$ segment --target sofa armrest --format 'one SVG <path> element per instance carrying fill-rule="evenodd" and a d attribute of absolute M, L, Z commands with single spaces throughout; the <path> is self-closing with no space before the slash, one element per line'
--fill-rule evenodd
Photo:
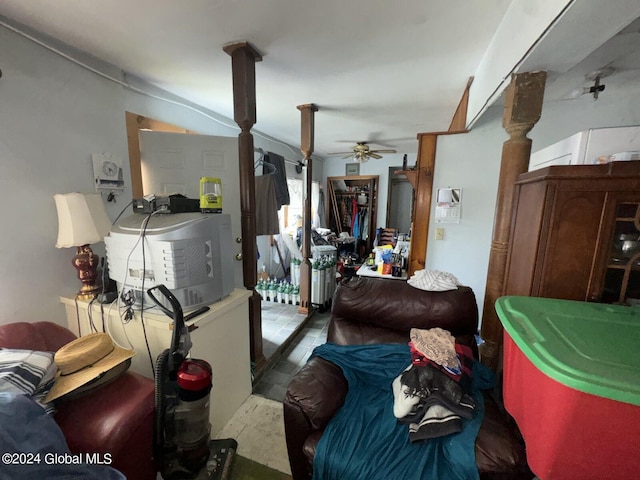
<path fill-rule="evenodd" d="M 319 357 L 314 357 L 298 371 L 288 386 L 284 403 L 299 406 L 307 418 L 310 429 L 315 430 L 323 429 L 343 404 L 348 390 L 348 384 L 339 366 Z"/>
<path fill-rule="evenodd" d="M 283 411 L 287 446 L 293 480 L 311 478 L 311 473 L 303 451 L 304 443 L 312 432 L 323 430 L 331 419 L 343 405 L 348 389 L 348 384 L 339 366 L 319 357 L 314 357 L 309 360 L 296 374 L 288 386 L 283 403 Z"/>

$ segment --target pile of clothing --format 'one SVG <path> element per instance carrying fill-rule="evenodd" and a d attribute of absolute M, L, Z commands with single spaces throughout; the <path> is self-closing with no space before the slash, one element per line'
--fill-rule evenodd
<path fill-rule="evenodd" d="M 430 329 L 411 329 L 410 336 L 411 365 L 392 382 L 394 398 L 394 414 L 400 423 L 408 425 L 410 442 L 414 443 L 459 432 L 463 429 L 462 418 L 472 418 L 476 406 L 471 393 L 471 374 L 474 360 L 472 350 L 467 346 L 456 343 L 450 332 L 440 328 Z"/>

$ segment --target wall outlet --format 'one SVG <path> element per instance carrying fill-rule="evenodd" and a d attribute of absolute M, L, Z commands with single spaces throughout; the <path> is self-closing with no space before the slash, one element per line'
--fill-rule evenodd
<path fill-rule="evenodd" d="M 444 236 L 445 232 L 444 228 L 437 227 L 435 231 L 435 239 L 438 240 L 444 240 Z"/>

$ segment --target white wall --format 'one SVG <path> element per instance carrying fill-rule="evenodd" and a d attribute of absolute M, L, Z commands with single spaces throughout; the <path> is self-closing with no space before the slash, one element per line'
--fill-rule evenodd
<path fill-rule="evenodd" d="M 453 187 L 462 189 L 460 223 L 435 224 L 435 202 L 432 202 L 426 260 L 426 268 L 453 273 L 463 284 L 471 287 L 475 292 L 480 310 L 484 294 L 488 262 L 492 233 L 502 145 L 508 136 L 501 126 L 501 109 L 492 108 L 488 110 L 472 131 L 466 134 L 439 136 L 437 143 L 437 150 L 433 184 L 434 192 L 439 188 Z M 444 228 L 444 240 L 435 240 L 435 227 Z"/>
<path fill-rule="evenodd" d="M 434 179 L 434 188 L 450 186 L 462 188 L 462 216 L 459 224 L 436 225 L 434 221 L 435 204 L 432 209 L 426 260 L 428 268 L 452 272 L 464 283 L 474 289 L 481 314 L 483 304 L 493 226 L 502 144 L 509 138 L 502 126 L 502 104 L 489 109 L 471 132 L 462 135 L 442 136 L 438 139 L 436 165 Z M 531 150 L 535 151 L 587 128 L 640 124 L 640 96 L 607 90 L 596 101 L 588 95 L 574 100 L 550 102 L 544 104 L 541 118 L 529 135 L 533 142 Z M 436 226 L 445 226 L 445 239 L 441 241 L 434 240 Z"/>
<path fill-rule="evenodd" d="M 181 126 L 204 134 L 237 136 L 239 130 L 232 121 L 210 112 L 204 115 L 190 108 L 156 99 L 127 89 L 82 67 L 0 26 L 0 67 L 3 73 L 0 83 L 3 104 L 0 110 L 0 190 L 4 207 L 0 245 L 0 297 L 3 307 L 0 323 L 47 320 L 65 324 L 64 309 L 57 299 L 61 295 L 73 296 L 81 286 L 71 262 L 74 252 L 70 249 L 56 249 L 57 221 L 53 195 L 72 191 L 91 192 L 93 188 L 92 153 L 107 152 L 117 155 L 128 165 L 128 153 L 124 111 L 129 111 Z M 259 117 L 254 139 L 256 146 L 277 152 L 292 160 L 297 160 L 295 149 L 258 136 Z M 106 205 L 112 220 L 131 199 L 130 177 L 129 170 L 125 168 L 126 189 L 116 202 Z M 111 75 L 122 76 L 117 70 L 90 59 L 84 59 Z M 180 100 L 150 87 L 149 92 Z M 93 249 L 103 255 L 104 248 L 102 242 Z"/>

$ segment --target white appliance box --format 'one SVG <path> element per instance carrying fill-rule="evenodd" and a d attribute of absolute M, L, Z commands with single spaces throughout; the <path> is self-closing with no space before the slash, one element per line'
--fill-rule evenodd
<path fill-rule="evenodd" d="M 545 148 L 531 154 L 529 166 L 529 171 L 555 165 L 570 165 L 599 163 L 598 158 L 607 157 L 624 152 L 631 152 L 640 151 L 640 126 L 626 126 L 622 127 L 594 128 L 582 131 Z"/>

